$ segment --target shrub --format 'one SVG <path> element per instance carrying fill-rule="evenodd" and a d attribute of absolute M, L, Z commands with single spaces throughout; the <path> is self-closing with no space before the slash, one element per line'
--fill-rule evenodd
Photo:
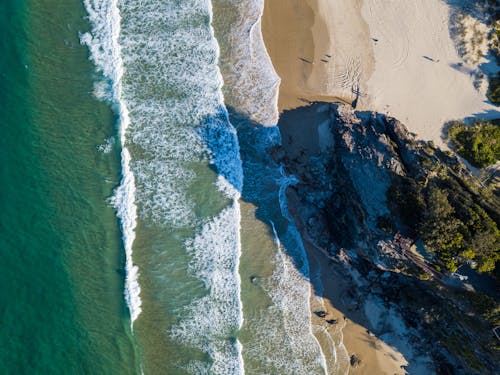
<path fill-rule="evenodd" d="M 460 122 L 452 122 L 447 129 L 447 137 L 451 142 L 453 146 L 460 155 L 470 162 L 473 166 L 482 168 L 493 164 L 500 159 L 500 127 L 490 122 L 479 122 L 471 126 L 468 126 Z"/>
<path fill-rule="evenodd" d="M 489 81 L 489 85 L 487 95 L 488 98 L 492 103 L 497 105 L 500 104 L 500 76 L 495 76 L 497 77 L 491 77 Z"/>
<path fill-rule="evenodd" d="M 437 177 L 430 180 L 428 185 L 424 187 L 414 183 L 411 179 L 405 178 L 396 179 L 388 192 L 387 197 L 394 214 L 400 217 L 405 224 L 424 241 L 426 248 L 435 254 L 437 259 L 448 271 L 453 272 L 457 269 L 459 262 L 465 259 L 473 259 L 478 263 L 478 272 L 490 272 L 495 270 L 495 266 L 500 260 L 500 232 L 495 222 L 482 207 L 475 203 L 481 196 L 475 197 L 462 188 L 455 180 L 445 177 Z"/>
<path fill-rule="evenodd" d="M 376 224 L 377 228 L 383 231 L 390 233 L 393 231 L 393 227 L 394 225 L 391 217 L 387 215 L 383 215 L 385 216 L 378 216 L 376 220 Z"/>

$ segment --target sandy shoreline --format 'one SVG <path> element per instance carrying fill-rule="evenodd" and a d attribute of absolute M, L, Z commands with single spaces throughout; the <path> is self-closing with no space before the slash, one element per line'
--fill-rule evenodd
<path fill-rule="evenodd" d="M 439 0 L 410 0 L 404 3 L 384 0 L 274 0 L 265 2 L 262 24 L 264 40 L 275 69 L 281 80 L 279 103 L 279 111 L 305 105 L 311 101 L 343 101 L 356 104 L 358 109 L 376 111 L 390 115 L 398 119 L 421 138 L 431 140 L 442 147 L 441 130 L 445 121 L 469 117 L 488 118 L 500 118 L 498 108 L 487 103 L 484 88 L 474 88 L 474 76 L 479 64 L 469 65 L 460 57 L 449 30 L 451 7 Z"/>
<path fill-rule="evenodd" d="M 279 110 L 289 109 L 306 104 L 310 101 L 324 101 L 343 100 L 351 102 L 358 96 L 357 91 L 364 89 L 363 85 L 373 70 L 373 59 L 370 54 L 369 30 L 361 16 L 361 0 L 345 2 L 320 0 L 274 0 L 265 2 L 262 24 L 265 43 L 277 74 L 281 77 L 279 104 Z M 354 52 L 352 45 L 359 46 Z"/>
<path fill-rule="evenodd" d="M 469 66 L 459 55 L 449 30 L 451 7 L 440 0 L 410 0 L 403 2 L 384 0 L 266 0 L 261 24 L 264 41 L 275 70 L 281 80 L 278 105 L 280 111 L 301 107 L 313 101 L 338 101 L 352 103 L 357 109 L 375 111 L 397 118 L 421 138 L 443 147 L 442 128 L 446 121 L 470 117 L 481 118 L 500 118 L 499 109 L 486 101 L 484 87 L 474 87 L 478 63 Z M 333 373 L 372 374 L 405 374 L 409 360 L 411 373 L 427 373 L 425 358 L 418 358 L 397 333 L 387 341 L 397 343 L 398 351 L 371 333 L 372 325 L 377 326 L 377 320 L 389 313 L 374 300 L 360 301 L 353 292 L 357 284 L 345 266 L 334 261 L 309 238 L 303 222 L 304 208 L 291 189 L 288 193 L 289 208 L 302 237 L 310 263 L 313 288 L 311 303 L 312 312 L 322 308 L 329 314 L 323 319 L 313 315 L 313 330 L 327 355 L 331 351 L 330 344 L 343 342 L 347 351 L 346 364 L 353 353 L 362 360 L 358 366 L 341 369 L 332 364 Z M 325 138 L 320 126 L 315 127 L 302 117 L 301 121 L 289 121 L 286 132 L 282 131 L 283 143 L 289 156 L 300 158 L 303 153 L 320 153 Z M 303 149 L 294 144 L 293 139 L 301 139 Z M 337 356 L 342 355 L 342 347 L 337 345 Z M 335 319 L 335 324 L 326 323 L 326 319 Z M 325 339 L 325 331 L 331 336 Z"/>

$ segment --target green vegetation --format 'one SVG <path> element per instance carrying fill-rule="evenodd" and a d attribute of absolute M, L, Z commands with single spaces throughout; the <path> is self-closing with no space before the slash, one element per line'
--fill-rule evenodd
<path fill-rule="evenodd" d="M 500 103 L 500 75 L 495 76 L 489 79 L 489 83 L 487 95 L 488 99 L 494 104 L 499 105 Z"/>
<path fill-rule="evenodd" d="M 472 369 L 479 371 L 483 369 L 484 367 L 480 361 L 476 357 L 472 349 L 466 345 L 464 345 L 464 338 L 456 333 L 453 333 L 440 341 L 453 353 L 458 356 L 462 357 Z"/>
<path fill-rule="evenodd" d="M 450 272 L 454 272 L 460 264 L 472 258 L 477 264 L 478 272 L 491 272 L 495 270 L 496 264 L 500 259 L 500 232 L 495 221 L 477 202 L 481 202 L 482 196 L 476 197 L 468 191 L 454 178 L 443 174 L 427 181 L 418 183 L 413 179 L 406 177 L 398 177 L 388 192 L 388 200 L 394 213 L 419 237 L 423 240 L 427 249 L 435 254 L 437 261 L 445 266 Z"/>
<path fill-rule="evenodd" d="M 451 142 L 459 154 L 472 164 L 473 166 L 482 168 L 493 164 L 500 159 L 500 126 L 489 122 L 479 122 L 471 126 L 468 126 L 460 122 L 452 122 L 447 129 L 447 137 Z"/>
<path fill-rule="evenodd" d="M 493 25 L 494 31 L 490 36 L 489 45 L 492 55 L 496 58 L 497 62 L 500 60 L 500 21 L 498 20 L 498 16 L 493 16 L 495 17 Z M 500 73 L 498 73 L 494 76 L 489 77 L 489 83 L 487 95 L 488 99 L 494 104 L 499 105 L 500 103 Z"/>
<path fill-rule="evenodd" d="M 500 62 L 500 1 L 496 0 L 483 0 L 485 8 L 483 13 L 489 15 L 488 21 L 494 31 L 489 36 L 489 49 L 492 55 L 496 58 L 497 62 Z M 489 77 L 489 85 L 487 95 L 488 98 L 493 104 L 500 105 L 500 73 L 497 73 L 496 76 Z"/>
<path fill-rule="evenodd" d="M 378 216 L 376 220 L 376 224 L 377 228 L 383 231 L 390 233 L 394 232 L 393 231 L 394 224 L 391 217 L 389 215 L 386 215 L 382 216 Z"/>
<path fill-rule="evenodd" d="M 482 293 L 474 292 L 464 292 L 462 298 L 467 300 L 478 314 L 487 321 L 494 327 L 500 325 L 500 303 L 495 301 L 494 299 Z"/>

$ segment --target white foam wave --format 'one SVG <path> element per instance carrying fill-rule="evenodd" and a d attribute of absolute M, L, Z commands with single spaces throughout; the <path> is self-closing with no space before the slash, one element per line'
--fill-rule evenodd
<path fill-rule="evenodd" d="M 252 332 L 252 342 L 245 346 L 245 353 L 254 362 L 259 364 L 259 372 L 263 368 L 265 373 L 293 374 L 301 375 L 326 373 L 326 364 L 319 345 L 311 330 L 311 318 L 309 305 L 310 287 L 308 280 L 296 267 L 292 258 L 288 254 L 279 238 L 273 223 L 271 222 L 274 234 L 274 239 L 277 248 L 273 261 L 275 267 L 271 277 L 262 279 L 261 285 L 271 300 L 271 304 L 262 314 L 259 318 L 249 322 L 247 329 Z M 289 237 L 288 231 L 283 237 Z"/>
<path fill-rule="evenodd" d="M 97 150 L 102 153 L 107 154 L 111 152 L 113 148 L 113 146 L 115 142 L 115 138 L 114 137 L 110 137 L 106 139 L 104 143 L 97 146 Z"/>
<path fill-rule="evenodd" d="M 240 217 L 238 200 L 242 185 L 242 170 L 236 133 L 229 122 L 222 95 L 222 79 L 217 64 L 219 50 L 210 25 L 212 4 L 207 0 L 161 1 L 157 0 L 123 0 L 119 2 L 121 19 L 108 11 L 109 20 L 102 16 L 107 0 L 87 0 L 86 4 L 93 5 L 89 10 L 90 17 L 98 18 L 94 32 L 81 38 L 88 45 L 98 66 L 101 60 L 120 66 L 123 58 L 123 74 L 103 64 L 101 70 L 111 83 L 113 98 L 119 105 L 119 112 L 122 116 L 123 171 L 126 177 L 115 197 L 116 202 L 128 202 L 135 197 L 141 222 L 173 229 L 188 227 L 199 233 L 185 245 L 191 261 L 189 271 L 205 283 L 207 295 L 189 304 L 178 326 L 173 327 L 171 333 L 184 344 L 196 347 L 210 354 L 209 372 L 217 374 L 243 374 L 241 346 L 236 337 L 243 320 L 240 297 L 240 280 L 238 272 L 240 249 L 239 229 Z M 211 220 L 202 220 L 198 214 L 195 198 L 190 194 L 199 170 L 207 168 L 207 163 L 213 163 L 218 172 L 217 185 L 231 200 L 229 206 Z M 105 51 L 110 41 L 102 36 L 99 27 L 103 22 L 110 27 L 115 44 L 111 43 L 112 50 L 120 52 L 116 55 Z M 120 211 L 126 205 L 117 203 L 124 224 L 133 216 L 135 228 L 135 207 L 127 206 L 128 211 Z M 203 362 L 190 363 L 193 370 L 207 368 Z M 128 227 L 123 229 L 128 239 L 132 238 Z M 136 275 L 137 268 L 130 267 L 129 275 Z M 104 94 L 102 85 L 94 91 Z M 134 125 L 127 128 L 129 122 L 128 113 Z M 164 274 L 157 277 L 164 283 Z M 213 187 L 207 182 L 206 189 Z"/>
<path fill-rule="evenodd" d="M 238 270 L 241 250 L 240 243 L 240 210 L 238 202 L 234 201 L 232 205 L 223 210 L 219 215 L 205 223 L 200 233 L 186 243 L 186 248 L 192 259 L 189 266 L 190 272 L 204 282 L 209 294 L 196 300 L 186 308 L 180 323 L 172 329 L 171 334 L 182 342 L 206 352 L 210 355 L 212 362 L 207 372 L 211 374 L 243 374 L 243 360 L 241 354 L 241 346 L 236 336 L 243 322 L 243 316 L 240 298 L 240 280 Z"/>
<path fill-rule="evenodd" d="M 296 182 L 295 177 L 285 175 L 282 167 L 278 167 L 270 157 L 268 150 L 282 142 L 278 127 L 267 128 L 255 125 L 242 116 L 234 116 L 240 139 L 245 177 L 244 197 L 258 207 L 259 218 L 267 217 L 274 231 L 275 249 L 271 258 L 273 273 L 269 276 L 259 275 L 257 286 L 261 286 L 266 296 L 265 305 L 250 309 L 248 317 L 245 321 L 244 330 L 250 336 L 245 338 L 243 352 L 249 372 L 256 373 L 285 374 L 318 374 L 325 373 L 325 359 L 320 346 L 313 334 L 311 324 L 309 268 L 305 252 L 300 237 L 288 212 L 285 193 L 288 186 Z"/>
<path fill-rule="evenodd" d="M 227 112 L 224 106 L 221 89 L 222 85 L 222 78 L 217 67 L 215 78 L 217 79 L 220 104 L 218 108 L 218 114 L 205 117 L 202 125 L 197 132 L 205 142 L 208 159 L 216 168 L 218 173 L 217 188 L 232 200 L 231 204 L 215 217 L 205 222 L 197 235 L 186 243 L 186 249 L 191 258 L 189 269 L 191 274 L 203 281 L 209 294 L 194 301 L 186 308 L 180 323 L 172 328 L 171 335 L 184 343 L 199 349 L 209 354 L 212 362 L 208 365 L 192 360 L 186 369 L 189 373 L 204 374 L 244 374 L 244 365 L 242 355 L 242 346 L 237 338 L 237 334 L 243 322 L 243 311 L 240 297 L 241 281 L 239 274 L 239 261 L 241 253 L 240 230 L 241 213 L 238 201 L 243 187 L 243 174 L 236 131 L 229 121 Z M 212 52 L 216 55 L 215 64 L 218 60 L 219 52 L 217 43 L 212 43 Z M 210 33 L 213 41 L 213 30 L 210 26 Z M 208 11 L 211 19 L 211 7 Z"/>
<path fill-rule="evenodd" d="M 327 361 L 319 343 L 312 331 L 311 310 L 310 302 L 311 294 L 310 271 L 306 253 L 300 235 L 288 210 L 286 194 L 286 188 L 298 182 L 294 175 L 287 176 L 281 167 L 282 178 L 277 181 L 279 188 L 279 202 L 282 215 L 288 220 L 287 232 L 282 236 L 287 239 L 287 243 L 292 244 L 287 247 L 286 255 L 282 246 L 278 241 L 277 265 L 277 272 L 273 275 L 278 285 L 284 282 L 288 285 L 293 285 L 293 287 L 285 290 L 278 288 L 270 291 L 270 295 L 281 308 L 288 313 L 287 328 L 292 342 L 294 342 L 293 348 L 308 359 L 307 363 L 321 368 L 323 373 L 327 374 Z M 309 352 L 304 353 L 301 341 L 308 341 Z M 301 370 L 305 374 L 311 372 L 306 367 Z M 276 237 L 276 232 L 273 225 L 273 229 Z M 298 301 L 302 302 L 299 306 Z"/>
<path fill-rule="evenodd" d="M 315 334 L 314 337 L 316 343 L 320 349 L 322 367 L 327 375 L 330 369 L 334 374 L 349 373 L 348 362 L 348 354 L 343 342 L 343 337 L 342 330 L 345 325 L 345 321 L 342 325 L 337 325 L 335 335 L 335 341 L 332 337 L 331 333 L 326 332 L 323 326 L 313 326 L 311 320 L 311 306 L 309 303 L 308 308 L 308 315 L 310 324 L 311 332 L 321 330 L 321 336 L 329 342 L 329 348 L 324 352 L 321 348 Z M 288 187 L 298 183 L 297 177 L 285 173 L 283 165 L 280 165 L 280 171 L 281 177 L 277 181 L 280 188 L 279 195 L 280 208 L 283 216 L 291 223 L 287 231 L 287 235 L 294 239 L 298 246 L 291 247 L 297 251 L 294 258 L 296 267 L 298 267 L 302 274 L 309 275 L 309 279 L 307 283 L 309 286 L 309 302 L 311 295 L 310 284 L 313 278 L 320 278 L 320 274 L 311 275 L 306 253 L 301 237 L 288 210 L 286 191 Z M 320 280 L 315 284 L 317 291 L 321 296 L 323 286 Z M 324 305 L 321 298 L 317 297 L 313 300 L 317 305 L 318 303 L 324 311 Z M 297 263 L 297 256 L 299 260 Z"/>
<path fill-rule="evenodd" d="M 233 166 L 240 159 L 235 156 L 238 151 L 233 129 L 228 123 L 221 90 L 222 78 L 217 66 L 218 46 L 209 23 L 211 17 L 210 2 L 206 0 L 188 0 L 180 2 L 164 2 L 156 0 L 143 0 L 140 5 L 133 1 L 125 0 L 121 3 L 122 19 L 122 31 L 121 42 L 126 70 L 124 95 L 129 106 L 134 125 L 130 130 L 128 139 L 134 148 L 133 170 L 136 177 L 137 195 L 141 217 L 153 222 L 176 227 L 196 225 L 195 203 L 188 192 L 196 177 L 192 167 L 198 163 L 213 162 L 222 176 L 238 192 L 241 188 L 241 178 L 232 171 L 239 169 Z M 219 146 L 223 140 L 230 142 L 223 151 Z"/>
<path fill-rule="evenodd" d="M 126 146 L 126 133 L 130 120 L 126 103 L 122 97 L 122 84 L 123 68 L 121 56 L 121 49 L 118 41 L 120 33 L 120 17 L 116 0 L 83 0 L 92 27 L 91 32 L 81 35 L 81 43 L 88 46 L 90 53 L 90 57 L 107 82 L 109 91 L 95 90 L 100 94 L 102 99 L 106 99 L 111 101 L 119 118 L 120 129 L 122 180 L 112 199 L 113 204 L 117 210 L 117 214 L 121 222 L 126 258 L 125 298 L 130 312 L 131 324 L 136 320 L 141 311 L 140 287 L 138 281 L 138 267 L 133 264 L 132 253 L 132 248 L 135 237 L 135 231 L 137 216 L 137 209 L 135 203 L 135 180 L 130 168 L 130 154 Z M 102 82 L 97 87 L 102 87 Z"/>
<path fill-rule="evenodd" d="M 216 34 L 221 48 L 221 56 L 220 63 L 225 82 L 224 93 L 228 105 L 247 115 L 253 120 L 267 126 L 277 125 L 278 119 L 278 98 L 280 79 L 275 71 L 265 46 L 261 28 L 261 19 L 264 7 L 264 0 L 258 0 L 244 1 L 238 0 L 228 0 L 224 1 L 214 1 L 215 7 Z"/>

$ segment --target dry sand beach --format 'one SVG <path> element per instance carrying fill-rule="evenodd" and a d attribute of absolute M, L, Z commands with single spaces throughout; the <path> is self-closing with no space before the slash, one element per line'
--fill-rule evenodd
<path fill-rule="evenodd" d="M 406 124 L 409 129 L 425 139 L 433 140 L 437 144 L 442 145 L 441 136 L 441 128 L 444 122 L 470 116 L 488 118 L 500 116 L 497 107 L 486 103 L 485 93 L 475 89 L 472 72 L 477 67 L 466 64 L 459 56 L 449 30 L 450 7 L 440 0 L 424 0 L 404 2 L 390 2 L 390 7 L 383 1 L 365 0 L 361 13 L 368 23 L 372 38 L 378 39 L 373 48 L 376 63 L 374 72 L 368 82 L 368 90 L 369 100 L 365 103 L 371 109 L 390 114 Z"/>
<path fill-rule="evenodd" d="M 287 0 L 265 1 L 263 20 L 263 34 L 268 51 L 274 66 L 281 79 L 279 106 L 280 110 L 289 109 L 306 104 L 310 101 L 328 101 L 342 99 L 351 102 L 358 96 L 359 91 L 364 90 L 363 82 L 366 82 L 373 69 L 373 58 L 370 52 L 370 43 L 368 26 L 361 17 L 361 1 Z"/>
<path fill-rule="evenodd" d="M 475 90 L 473 73 L 478 66 L 467 65 L 459 56 L 449 30 L 450 7 L 440 0 L 414 0 L 402 2 L 371 0 L 275 0 L 266 2 L 262 21 L 264 39 L 275 68 L 281 79 L 279 105 L 280 111 L 304 105 L 309 101 L 330 101 L 335 100 L 355 102 L 358 109 L 374 110 L 396 117 L 422 138 L 443 146 L 441 131 L 444 121 L 472 116 L 487 118 L 500 116 L 497 108 L 487 103 L 484 90 Z"/>

